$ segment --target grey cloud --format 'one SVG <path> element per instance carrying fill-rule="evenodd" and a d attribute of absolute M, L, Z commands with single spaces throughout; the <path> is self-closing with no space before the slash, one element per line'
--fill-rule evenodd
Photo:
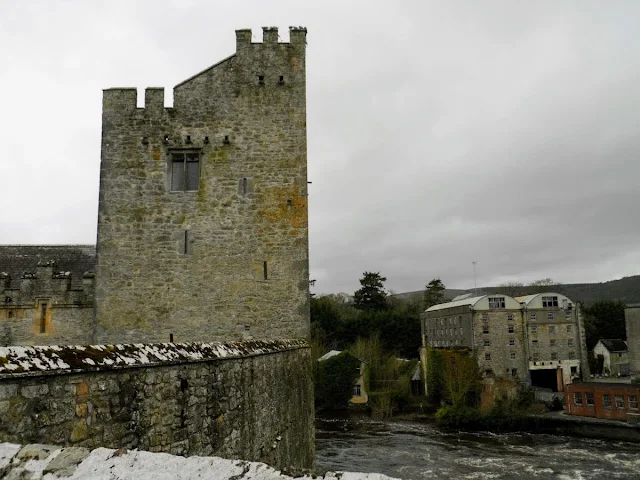
<path fill-rule="evenodd" d="M 235 51 L 234 28 L 251 27 L 259 40 L 261 25 L 279 25 L 286 40 L 286 25 L 308 26 L 308 97 L 311 270 L 316 292 L 354 291 L 364 270 L 382 271 L 394 291 L 416 290 L 437 275 L 450 287 L 467 288 L 473 286 L 472 260 L 478 260 L 478 284 L 549 277 L 562 281 L 599 281 L 638 273 L 640 228 L 635 221 L 639 196 L 636 184 L 640 171 L 638 138 L 640 83 L 640 44 L 637 33 L 638 3 L 575 1 L 553 2 L 471 1 L 449 2 L 341 2 L 178 1 L 114 2 L 7 2 L 0 20 L 0 43 L 10 45 L 0 73 L 3 112 L 0 147 L 3 215 L 0 221 L 0 243 L 94 243 L 99 163 L 101 89 L 112 86 L 171 86 Z"/>

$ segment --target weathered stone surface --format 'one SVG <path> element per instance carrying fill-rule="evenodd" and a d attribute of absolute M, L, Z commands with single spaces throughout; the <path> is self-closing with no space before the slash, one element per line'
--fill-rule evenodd
<path fill-rule="evenodd" d="M 80 344 L 90 343 L 92 326 L 94 287 L 94 276 L 86 273 L 95 271 L 96 262 L 95 245 L 1 245 L 0 250 L 0 307 L 0 345 L 23 345 Z M 48 304 L 42 316 L 42 302 Z"/>
<path fill-rule="evenodd" d="M 159 453 L 98 448 L 90 452 L 85 449 L 72 448 L 52 451 L 49 456 L 38 462 L 24 463 L 15 457 L 15 453 L 20 450 L 20 445 L 0 444 L 0 475 L 9 480 L 15 479 L 52 480 L 63 478 L 71 480 L 101 479 L 120 480 L 189 480 L 200 478 L 223 480 L 292 480 L 291 476 L 262 463 L 223 459 L 216 457 L 183 457 Z M 340 479 L 347 480 L 394 480 L 390 477 L 376 473 L 328 472 L 323 476 L 312 476 L 307 475 L 294 477 L 306 480 Z"/>
<path fill-rule="evenodd" d="M 0 390 L 5 391 L 6 413 L 0 416 L 0 440 L 18 443 L 42 441 L 64 446 L 132 448 L 183 455 L 211 455 L 265 462 L 278 468 L 293 467 L 295 471 L 310 470 L 314 464 L 314 418 L 310 352 L 305 341 L 272 341 L 222 344 L 154 345 L 130 346 L 129 351 L 94 345 L 94 364 L 85 363 L 88 347 L 12 347 L 9 365 L 19 365 L 22 369 L 0 374 Z M 104 354 L 99 359 L 96 352 Z"/>
<path fill-rule="evenodd" d="M 51 460 L 43 470 L 44 474 L 50 473 L 60 477 L 68 477 L 73 475 L 78 464 L 90 455 L 90 449 L 79 447 L 71 447 L 69 448 L 65 448 L 52 460 Z"/>
<path fill-rule="evenodd" d="M 38 460 L 43 460 L 49 457 L 52 452 L 61 449 L 55 445 L 37 444 L 31 444 L 25 446 L 20 450 L 16 456 L 16 458 L 22 462 L 33 459 Z"/>
<path fill-rule="evenodd" d="M 173 333 L 176 342 L 287 338 L 306 338 L 309 333 L 308 250 L 305 37 L 306 29 L 293 28 L 290 43 L 270 42 L 254 43 L 239 30 L 235 54 L 174 87 L 174 108 L 164 108 L 164 90 L 147 88 L 144 108 L 136 108 L 136 89 L 107 89 L 103 96 L 101 171 L 98 228 L 98 262 L 96 288 L 96 343 L 167 342 Z M 192 191 L 171 191 L 172 153 L 193 152 L 199 160 L 199 181 Z"/>

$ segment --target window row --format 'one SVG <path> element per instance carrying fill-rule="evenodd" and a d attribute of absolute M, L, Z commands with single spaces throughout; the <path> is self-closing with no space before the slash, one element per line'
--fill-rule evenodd
<path fill-rule="evenodd" d="M 540 353 L 536 352 L 532 352 L 532 360 L 535 362 L 540 361 Z M 551 352 L 550 357 L 551 360 L 558 360 L 559 358 L 558 353 L 556 352 Z M 576 353 L 575 351 L 571 351 L 569 352 L 568 353 L 568 359 L 575 359 L 576 357 Z"/>
<path fill-rule="evenodd" d="M 484 339 L 483 341 L 483 345 L 486 347 L 490 347 L 491 345 L 491 340 L 489 339 Z M 508 345 L 510 346 L 514 346 L 516 345 L 516 341 L 515 338 L 510 338 L 508 341 Z"/>
<path fill-rule="evenodd" d="M 461 325 L 462 323 L 462 316 L 456 316 L 458 317 L 453 316 L 455 317 L 446 317 L 437 319 L 433 319 L 429 322 L 431 327 L 432 326 L 436 326 L 438 325 L 443 326 L 447 324 L 457 326 L 459 321 Z"/>
<path fill-rule="evenodd" d="M 446 336 L 459 335 L 463 335 L 464 331 L 462 327 L 458 328 L 438 329 L 430 329 L 428 330 L 429 336 L 433 337 L 436 336 Z"/>
<path fill-rule="evenodd" d="M 575 406 L 583 406 L 583 401 L 585 406 L 594 407 L 594 393 L 592 392 L 581 392 L 574 392 L 574 396 L 573 401 Z M 636 395 L 627 395 L 627 408 L 631 410 L 638 410 L 638 400 Z M 615 409 L 625 409 L 625 395 L 614 395 Z M 602 403 L 604 408 L 612 408 L 611 398 L 611 394 L 602 394 Z"/>
<path fill-rule="evenodd" d="M 551 347 L 555 347 L 559 344 L 558 343 L 556 339 L 550 339 L 549 342 L 549 346 Z M 538 347 L 539 345 L 539 340 L 537 339 L 532 339 L 531 342 L 532 347 Z M 572 339 L 567 339 L 567 346 L 574 346 L 574 340 Z"/>
<path fill-rule="evenodd" d="M 554 325 L 549 325 L 548 329 L 548 333 L 553 334 L 557 333 L 556 332 L 556 326 Z M 532 325 L 530 328 L 531 333 L 537 333 L 538 329 L 538 326 Z M 572 325 L 566 325 L 566 329 L 565 329 L 567 333 L 571 333 L 573 330 Z"/>
<path fill-rule="evenodd" d="M 462 339 L 461 339 L 455 338 L 457 339 L 439 340 L 432 340 L 430 341 L 430 345 L 434 347 L 445 347 L 460 346 L 464 345 L 464 343 Z"/>

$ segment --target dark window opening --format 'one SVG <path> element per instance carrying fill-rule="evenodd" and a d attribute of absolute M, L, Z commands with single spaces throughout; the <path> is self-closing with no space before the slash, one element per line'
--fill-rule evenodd
<path fill-rule="evenodd" d="M 14 314 L 13 310 L 9 310 L 8 313 L 8 318 L 13 318 Z"/>
<path fill-rule="evenodd" d="M 260 85 L 264 85 L 264 75 L 258 75 L 258 84 Z"/>
<path fill-rule="evenodd" d="M 204 143 L 207 144 L 209 143 L 209 138 L 210 137 L 206 136 L 204 138 Z"/>
<path fill-rule="evenodd" d="M 171 156 L 172 157 L 171 166 L 171 191 L 197 191 L 199 187 L 200 171 L 199 154 L 195 152 L 178 153 L 174 152 Z"/>
<path fill-rule="evenodd" d="M 180 389 L 183 393 L 187 391 L 188 387 L 188 381 L 185 379 L 181 379 L 180 382 Z"/>
<path fill-rule="evenodd" d="M 188 136 L 187 134 L 185 143 L 190 144 L 191 142 L 191 138 L 189 134 Z"/>
<path fill-rule="evenodd" d="M 40 327 L 40 333 L 46 333 L 46 321 L 47 309 L 47 305 L 48 304 L 45 303 L 41 304 Z"/>
<path fill-rule="evenodd" d="M 264 261 L 263 264 L 263 274 L 264 280 L 267 280 L 268 278 L 268 268 L 267 261 Z"/>
<path fill-rule="evenodd" d="M 188 231 L 185 230 L 184 235 L 184 247 L 183 252 L 185 255 L 188 254 Z"/>
<path fill-rule="evenodd" d="M 284 84 L 284 76 L 280 75 L 282 76 L 279 76 L 279 84 L 282 85 Z"/>
<path fill-rule="evenodd" d="M 227 135 L 225 135 L 223 142 L 225 144 L 230 144 L 229 136 Z"/>
<path fill-rule="evenodd" d="M 169 136 L 170 135 L 166 134 L 165 133 L 164 138 L 163 140 L 165 144 L 169 142 Z"/>
<path fill-rule="evenodd" d="M 246 177 L 243 177 L 242 180 L 241 185 L 242 183 L 242 194 L 244 195 L 248 194 L 247 193 L 248 182 Z"/>
<path fill-rule="evenodd" d="M 585 392 L 586 398 L 586 405 L 589 406 L 594 406 L 594 393 L 592 392 Z"/>

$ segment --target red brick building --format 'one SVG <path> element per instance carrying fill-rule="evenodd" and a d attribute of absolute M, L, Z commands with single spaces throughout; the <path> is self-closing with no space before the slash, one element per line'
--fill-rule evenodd
<path fill-rule="evenodd" d="M 565 400 L 567 414 L 605 419 L 637 422 L 640 415 L 638 407 L 638 401 L 640 397 L 640 384 L 587 382 L 585 383 L 575 383 L 568 385 Z"/>

